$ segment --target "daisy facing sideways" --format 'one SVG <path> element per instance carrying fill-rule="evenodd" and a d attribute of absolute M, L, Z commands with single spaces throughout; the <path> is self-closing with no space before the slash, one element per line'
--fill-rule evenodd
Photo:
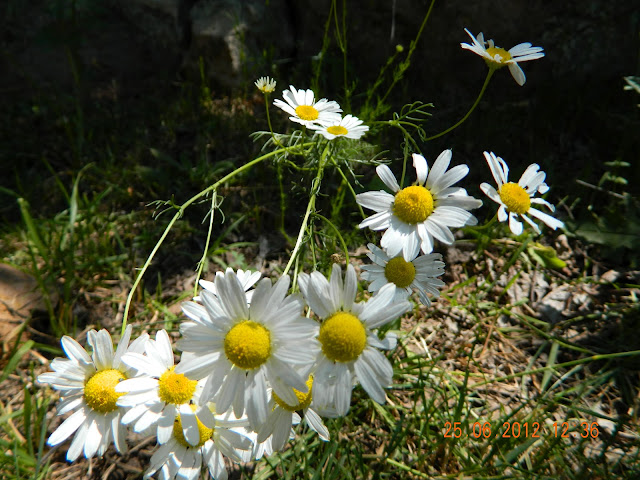
<path fill-rule="evenodd" d="M 411 304 L 405 300 L 394 302 L 395 289 L 392 285 L 384 286 L 377 295 L 366 302 L 356 303 L 357 281 L 355 269 L 349 264 L 343 281 L 340 265 L 334 264 L 329 282 L 320 272 L 301 273 L 299 279 L 300 288 L 312 312 L 322 320 L 318 337 L 322 348 L 317 357 L 313 383 L 314 402 L 321 414 L 329 416 L 327 412 L 332 411 L 339 416 L 345 415 L 349 409 L 352 389 L 356 378 L 373 401 L 383 404 L 386 399 L 384 388 L 391 384 L 393 372 L 391 364 L 378 349 L 393 349 L 397 339 L 389 333 L 381 340 L 375 329 L 395 320 L 411 308 Z M 287 401 L 291 406 L 295 403 Z"/>
<path fill-rule="evenodd" d="M 521 43 L 508 50 L 495 46 L 493 40 L 484 41 L 482 32 L 476 38 L 469 30 L 465 28 L 466 33 L 471 37 L 473 44 L 461 43 L 461 47 L 471 51 L 484 58 L 490 68 L 496 69 L 508 66 L 510 72 L 518 85 L 523 86 L 526 80 L 525 74 L 518 64 L 520 62 L 535 60 L 544 57 L 543 47 L 533 47 L 531 43 Z"/>
<path fill-rule="evenodd" d="M 310 126 L 309 128 L 315 130 L 329 140 L 334 140 L 335 138 L 342 137 L 353 139 L 359 139 L 370 129 L 367 125 L 362 125 L 363 121 L 349 114 L 345 116 L 345 117 L 332 122 L 321 125 Z"/>
<path fill-rule="evenodd" d="M 371 282 L 368 288 L 369 292 L 377 292 L 385 285 L 389 284 L 394 285 L 395 289 L 396 300 L 406 299 L 412 292 L 413 288 L 417 290 L 423 304 L 430 307 L 431 303 L 427 293 L 436 298 L 441 294 L 438 289 L 446 284 L 437 277 L 443 274 L 445 265 L 442 261 L 442 254 L 434 253 L 418 256 L 410 261 L 406 261 L 401 254 L 391 258 L 382 250 L 370 242 L 368 246 L 370 253 L 366 254 L 374 264 L 362 266 L 362 278 Z"/>
<path fill-rule="evenodd" d="M 274 99 L 274 105 L 283 110 L 290 115 L 289 119 L 294 122 L 307 126 L 326 123 L 339 122 L 341 118 L 341 114 L 342 110 L 336 101 L 329 101 L 325 98 L 315 101 L 313 90 L 296 90 L 292 85 L 289 89 L 284 90 L 282 95 L 286 103 L 279 99 Z"/>
<path fill-rule="evenodd" d="M 276 85 L 276 81 L 267 76 L 263 76 L 254 82 L 255 86 L 262 92 L 266 94 L 272 93 L 275 89 Z"/>
<path fill-rule="evenodd" d="M 125 331 L 114 354 L 112 339 L 108 331 L 104 329 L 97 332 L 91 329 L 87 335 L 87 339 L 92 348 L 91 357 L 78 342 L 68 336 L 63 336 L 61 340 L 62 347 L 68 358 L 56 358 L 51 363 L 52 371 L 39 375 L 37 381 L 42 384 L 48 384 L 53 388 L 60 391 L 61 398 L 57 408 L 58 416 L 74 411 L 56 430 L 49 438 L 47 443 L 51 446 L 56 446 L 75 434 L 67 453 L 67 460 L 73 462 L 84 452 L 85 457 L 102 456 L 113 439 L 116 450 L 123 454 L 127 449 L 125 438 L 125 427 L 120 421 L 125 410 L 116 403 L 121 394 L 114 389 L 119 382 L 133 376 L 134 371 L 121 362 L 125 352 L 142 352 L 149 335 L 143 334 L 129 345 L 132 329 L 130 324 Z"/>
<path fill-rule="evenodd" d="M 510 229 L 514 235 L 520 235 L 524 228 L 518 217 L 522 218 L 539 234 L 541 233 L 539 228 L 528 215 L 537 218 L 554 230 L 564 226 L 563 222 L 539 210 L 532 208 L 532 204 L 545 205 L 551 212 L 555 211 L 555 207 L 542 198 L 534 198 L 536 192 L 543 194 L 550 189 L 544 182 L 546 175 L 543 171 L 539 171 L 539 166 L 533 163 L 525 170 L 518 183 L 508 182 L 509 169 L 506 163 L 501 157 L 497 157 L 494 153 L 485 151 L 484 155 L 493 176 L 497 184 L 497 189 L 487 183 L 481 183 L 480 188 L 489 198 L 500 205 L 497 215 L 499 221 L 504 222 L 508 219 Z"/>
<path fill-rule="evenodd" d="M 482 206 L 482 202 L 468 195 L 465 189 L 452 186 L 466 176 L 469 170 L 468 165 L 458 165 L 447 171 L 452 157 L 452 150 L 445 150 L 437 158 L 430 171 L 424 156 L 413 153 L 413 164 L 416 171 L 417 180 L 415 184 L 401 189 L 389 167 L 385 165 L 379 165 L 376 169 L 377 174 L 393 194 L 382 191 L 361 193 L 356 196 L 357 203 L 377 212 L 359 224 L 360 228 L 368 227 L 374 230 L 386 230 L 381 239 L 381 245 L 390 257 L 395 257 L 400 251 L 407 262 L 413 260 L 421 249 L 424 254 L 432 253 L 435 239 L 447 244 L 453 244 L 454 238 L 450 228 L 477 224 L 477 219 L 468 211 Z"/>
<path fill-rule="evenodd" d="M 293 389 L 307 392 L 306 380 L 319 348 L 316 338 L 318 328 L 316 322 L 302 316 L 303 304 L 300 295 L 288 295 L 289 276 L 282 276 L 274 285 L 266 278 L 259 281 L 249 306 L 243 286 L 234 272 L 218 273 L 215 281 L 217 296 L 206 290 L 201 292 L 203 305 L 193 302 L 183 303 L 183 311 L 192 321 L 183 322 L 180 327 L 181 337 L 176 346 L 185 353 L 175 371 L 196 380 L 205 379 L 202 396 L 204 401 L 214 400 L 219 411 L 226 411 L 231 405 L 238 417 L 246 411 L 251 428 L 255 430 L 266 421 L 268 412 L 267 383 L 284 400 L 291 404 L 297 403 Z"/>

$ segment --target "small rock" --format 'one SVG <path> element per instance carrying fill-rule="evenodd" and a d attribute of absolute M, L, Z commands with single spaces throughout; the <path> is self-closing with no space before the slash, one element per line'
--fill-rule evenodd
<path fill-rule="evenodd" d="M 562 285 L 553 289 L 546 295 L 542 299 L 535 307 L 540 313 L 542 318 L 552 323 L 560 321 L 563 317 L 562 313 L 566 307 L 571 293 L 567 285 Z"/>
<path fill-rule="evenodd" d="M 15 338 L 24 322 L 30 318 L 33 311 L 46 309 L 42 293 L 39 291 L 37 282 L 34 277 L 6 264 L 0 264 L 0 338 L 2 338 L 2 344 L 1 359 L 11 350 L 15 341 L 24 341 L 26 335 L 25 331 L 19 340 Z"/>
<path fill-rule="evenodd" d="M 615 270 L 608 270 L 608 271 L 601 275 L 600 279 L 604 282 L 611 283 L 615 282 L 619 277 L 620 279 L 620 272 L 619 272 Z"/>

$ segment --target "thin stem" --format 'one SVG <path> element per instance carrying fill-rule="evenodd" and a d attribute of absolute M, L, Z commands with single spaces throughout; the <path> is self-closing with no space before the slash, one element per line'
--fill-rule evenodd
<path fill-rule="evenodd" d="M 336 225 L 327 218 L 322 215 L 316 212 L 315 215 L 327 223 L 336 233 L 344 251 L 346 262 L 348 265 L 349 261 L 348 248 L 345 241 Z"/>
<path fill-rule="evenodd" d="M 175 223 L 183 214 L 187 207 L 210 192 L 216 191 L 218 187 L 240 173 L 267 159 L 272 157 L 280 153 L 290 150 L 295 150 L 313 145 L 312 142 L 295 147 L 285 147 L 266 154 L 253 160 L 238 168 L 221 179 L 192 197 L 179 207 L 178 210 L 165 229 L 161 237 L 153 249 L 139 273 L 128 295 L 123 316 L 122 334 L 123 336 L 127 325 L 128 315 L 133 296 L 145 273 L 152 261 L 155 255 L 166 238 L 169 232 Z"/>
<path fill-rule="evenodd" d="M 280 192 L 280 213 L 279 228 L 282 235 L 289 241 L 291 240 L 285 229 L 285 221 L 286 201 L 286 197 L 284 192 L 283 183 L 282 165 L 279 161 L 276 167 L 277 171 L 277 175 L 279 188 Z"/>
<path fill-rule="evenodd" d="M 209 248 L 210 240 L 212 232 L 214 215 L 215 209 L 216 208 L 217 192 L 213 191 L 212 198 L 211 209 L 209 215 L 210 215 L 208 231 L 205 245 L 202 257 L 198 264 L 197 275 L 194 284 L 194 291 L 193 296 L 195 297 L 197 293 L 198 286 L 204 266 Z"/>
<path fill-rule="evenodd" d="M 361 205 L 357 201 L 357 195 L 351 184 L 348 180 L 346 176 L 336 161 L 332 157 L 332 162 L 341 176 L 344 182 L 347 186 L 353 197 L 356 202 L 356 204 L 363 219 L 367 217 L 364 212 Z"/>
<path fill-rule="evenodd" d="M 412 55 L 423 32 L 425 26 L 435 4 L 435 0 L 432 1 L 415 38 L 411 43 L 409 51 L 405 60 L 401 63 L 401 67 L 400 74 L 395 76 L 391 84 L 382 98 L 378 103 L 378 105 L 384 103 L 386 99 L 389 95 L 393 89 L 395 85 L 402 77 L 405 70 L 409 67 L 410 63 L 410 59 Z"/>
<path fill-rule="evenodd" d="M 452 126 L 441 132 L 433 136 L 426 139 L 425 141 L 429 141 L 437 138 L 444 135 L 449 132 L 453 130 L 463 123 L 470 115 L 478 105 L 487 87 L 492 76 L 496 69 L 490 67 L 487 76 L 480 92 L 477 98 L 474 103 L 469 110 L 462 119 Z"/>
<path fill-rule="evenodd" d="M 314 77 L 311 84 L 311 87 L 314 92 L 319 92 L 319 81 L 322 64 L 328 48 L 330 42 L 329 35 L 329 30 L 333 17 L 333 12 L 336 7 L 336 0 L 332 0 L 330 9 L 327 20 L 325 24 L 322 48 L 320 52 L 317 56 L 317 62 L 314 66 Z"/>
<path fill-rule="evenodd" d="M 405 139 L 403 149 L 403 166 L 402 173 L 399 185 L 401 189 L 404 188 L 404 184 L 406 172 L 408 156 L 408 143 L 409 139 L 413 140 L 408 133 L 404 128 L 400 127 L 403 132 Z"/>
<path fill-rule="evenodd" d="M 330 143 L 327 143 L 319 162 L 317 174 L 312 183 L 311 190 L 311 194 L 303 220 L 299 232 L 296 243 L 292 252 L 289 260 L 282 274 L 286 275 L 290 269 L 298 254 L 302 243 L 311 213 L 315 208 L 315 202 L 319 191 L 327 156 L 329 152 Z"/>
<path fill-rule="evenodd" d="M 267 119 L 268 127 L 275 145 L 282 148 L 283 146 L 280 142 L 276 137 L 273 131 L 270 119 L 269 107 L 269 103 L 268 98 L 269 94 L 266 92 L 264 92 L 265 104 L 266 115 Z"/>

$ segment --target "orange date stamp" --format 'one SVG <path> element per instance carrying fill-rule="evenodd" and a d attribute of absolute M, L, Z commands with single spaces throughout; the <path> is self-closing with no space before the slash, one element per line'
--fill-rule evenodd
<path fill-rule="evenodd" d="M 536 422 L 524 422 L 508 421 L 501 424 L 495 424 L 488 422 L 476 422 L 466 425 L 466 429 L 463 429 L 462 422 L 445 422 L 444 429 L 444 438 L 459 438 L 464 437 L 477 439 L 500 438 L 540 438 L 547 435 L 553 436 L 557 438 L 569 438 L 576 437 L 576 433 L 582 438 L 597 438 L 599 434 L 599 424 L 596 422 L 580 422 L 576 429 L 571 429 L 570 422 L 555 422 L 551 424 Z"/>

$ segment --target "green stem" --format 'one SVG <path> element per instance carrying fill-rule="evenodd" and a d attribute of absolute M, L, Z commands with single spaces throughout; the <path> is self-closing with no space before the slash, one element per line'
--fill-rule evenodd
<path fill-rule="evenodd" d="M 317 174 L 312 183 L 311 190 L 311 194 L 303 220 L 299 232 L 296 243 L 292 252 L 289 260 L 282 274 L 286 275 L 290 269 L 298 254 L 300 249 L 311 213 L 315 208 L 315 202 L 320 189 L 320 186 L 327 156 L 329 152 L 330 143 L 327 143 L 320 160 Z"/>
<path fill-rule="evenodd" d="M 435 0 L 432 1 L 415 38 L 411 43 L 409 51 L 406 58 L 402 63 L 402 65 L 405 65 L 400 74 L 395 76 L 391 84 L 382 98 L 378 103 L 378 105 L 384 103 L 386 99 L 389 95 L 398 81 L 402 78 L 404 71 L 409 67 L 410 63 L 410 59 L 414 51 L 423 32 L 425 26 L 435 4 Z"/>
<path fill-rule="evenodd" d="M 194 289 L 193 296 L 195 297 L 197 293 L 198 286 L 204 266 L 209 248 L 210 240 L 212 232 L 214 215 L 215 209 L 216 208 L 217 192 L 214 191 L 212 195 L 212 200 L 210 214 L 210 218 L 207 236 L 205 245 L 202 257 L 198 264 L 197 275 L 194 284 Z"/>
<path fill-rule="evenodd" d="M 272 125 L 271 125 L 269 109 L 268 93 L 264 92 L 265 104 L 265 106 L 267 121 L 270 133 L 275 145 L 282 148 L 283 146 L 280 142 L 276 137 L 273 131 Z"/>
<path fill-rule="evenodd" d="M 356 202 L 356 204 L 363 219 L 367 217 L 364 212 L 361 205 L 357 203 L 357 195 L 351 184 L 348 180 L 346 176 L 336 161 L 332 157 L 332 162 L 341 176 L 344 182 L 347 186 L 353 197 Z"/>
<path fill-rule="evenodd" d="M 480 92 L 474 103 L 469 110 L 462 119 L 452 126 L 441 132 L 433 136 L 426 139 L 425 141 L 429 141 L 437 138 L 444 135 L 449 132 L 453 130 L 463 123 L 470 115 L 475 109 L 479 103 L 489 83 L 492 76 L 496 69 L 490 67 L 487 76 Z"/>
<path fill-rule="evenodd" d="M 189 206 L 210 192 L 216 191 L 218 187 L 237 175 L 259 163 L 280 153 L 290 150 L 295 150 L 313 145 L 311 142 L 307 144 L 303 144 L 297 147 L 285 147 L 266 154 L 253 160 L 238 168 L 210 186 L 192 197 L 179 207 L 178 210 L 165 229 L 161 237 L 153 249 L 139 273 L 128 295 L 123 316 L 122 334 L 123 336 L 127 325 L 128 315 L 133 296 L 145 273 L 152 261 L 155 255 L 166 238 L 169 232 L 175 223 Z"/>
<path fill-rule="evenodd" d="M 279 222 L 280 224 L 279 228 L 281 233 L 285 239 L 289 242 L 292 240 L 286 232 L 285 227 L 286 196 L 284 192 L 283 183 L 282 165 L 279 161 L 277 164 L 277 175 L 280 194 L 280 210 L 281 210 Z"/>
<path fill-rule="evenodd" d="M 316 212 L 315 215 L 324 221 L 335 231 L 342 246 L 345 256 L 346 264 L 349 264 L 349 259 L 348 248 L 345 241 L 336 225 L 327 218 L 322 215 Z"/>
<path fill-rule="evenodd" d="M 401 189 L 404 188 L 404 184 L 406 172 L 408 156 L 409 152 L 408 151 L 408 142 L 411 137 L 408 133 L 404 128 L 400 127 L 403 132 L 405 139 L 403 149 L 403 166 L 402 173 L 399 185 Z"/>

